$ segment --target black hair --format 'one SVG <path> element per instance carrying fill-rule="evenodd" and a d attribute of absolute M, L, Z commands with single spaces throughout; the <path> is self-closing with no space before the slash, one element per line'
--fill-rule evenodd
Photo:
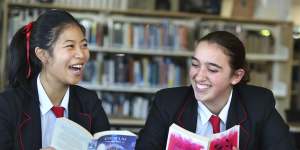
<path fill-rule="evenodd" d="M 35 77 L 41 71 L 42 65 L 40 61 L 37 57 L 35 53 L 35 48 L 38 47 L 47 51 L 51 57 L 53 53 L 53 48 L 55 43 L 62 32 L 66 28 L 72 25 L 78 26 L 85 35 L 85 30 L 83 26 L 69 13 L 65 11 L 61 10 L 52 9 L 45 12 L 38 17 L 37 20 L 32 22 L 32 27 L 30 32 L 29 45 L 29 65 L 26 59 L 27 55 L 26 42 L 27 42 L 25 29 L 29 27 L 26 25 L 24 26 L 17 31 L 12 39 L 12 40 L 8 49 L 8 55 L 7 64 L 8 72 L 7 76 L 8 78 L 9 86 L 16 87 L 29 81 Z M 27 75 L 30 65 L 31 67 L 31 73 L 29 77 Z"/>
<path fill-rule="evenodd" d="M 215 43 L 224 48 L 224 53 L 229 56 L 230 60 L 230 66 L 233 71 L 237 70 L 238 69 L 242 69 L 246 72 L 245 73 L 239 84 L 243 84 L 247 83 L 250 79 L 249 71 L 249 67 L 246 59 L 246 55 L 245 48 L 242 42 L 238 37 L 231 33 L 226 31 L 214 31 L 201 38 L 199 41 L 199 43 L 202 41 L 206 41 L 210 43 Z"/>

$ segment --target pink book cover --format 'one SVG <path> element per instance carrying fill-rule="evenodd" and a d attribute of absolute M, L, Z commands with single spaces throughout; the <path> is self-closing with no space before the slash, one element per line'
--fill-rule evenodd
<path fill-rule="evenodd" d="M 173 123 L 169 128 L 169 131 L 167 143 L 167 150 L 208 150 L 209 146 L 209 138 L 197 135 Z"/>
<path fill-rule="evenodd" d="M 237 148 L 239 148 L 239 131 L 240 127 L 239 125 L 235 125 L 235 126 L 227 130 L 220 133 L 214 134 L 212 136 L 210 142 L 210 149 L 208 150 L 232 150 L 232 148 L 233 146 Z"/>
<path fill-rule="evenodd" d="M 215 134 L 209 137 L 201 136 L 187 130 L 175 124 L 172 124 L 169 129 L 169 131 L 166 149 L 169 150 L 231 150 L 233 146 L 237 147 L 238 149 L 239 141 L 239 125 L 237 125 L 223 132 Z"/>

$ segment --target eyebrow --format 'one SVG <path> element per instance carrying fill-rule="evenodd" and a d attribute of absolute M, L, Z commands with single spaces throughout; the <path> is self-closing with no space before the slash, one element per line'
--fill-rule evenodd
<path fill-rule="evenodd" d="M 221 69 L 223 68 L 219 65 L 214 63 L 209 62 L 205 64 L 207 64 L 207 65 L 216 67 L 220 69 Z M 197 57 L 192 56 L 192 60 L 194 60 L 198 62 L 200 61 L 196 58 Z"/>
<path fill-rule="evenodd" d="M 222 69 L 222 67 L 217 64 L 213 63 L 207 63 L 208 65 L 216 67 L 220 69 Z"/>
<path fill-rule="evenodd" d="M 74 42 L 74 40 L 68 40 L 64 41 L 64 43 L 70 42 Z M 87 39 L 85 38 L 80 41 L 81 42 L 87 42 Z"/>
<path fill-rule="evenodd" d="M 192 58 L 190 59 L 194 60 L 199 61 L 196 57 L 192 56 Z"/>

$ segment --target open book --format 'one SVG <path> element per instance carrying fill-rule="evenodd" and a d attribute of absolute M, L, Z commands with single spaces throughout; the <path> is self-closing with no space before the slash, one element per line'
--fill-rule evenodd
<path fill-rule="evenodd" d="M 169 128 L 169 132 L 168 136 L 167 145 L 166 149 L 169 150 L 179 149 L 184 150 L 220 150 L 218 149 L 227 150 L 232 150 L 233 145 L 234 146 L 239 149 L 239 131 L 240 127 L 239 125 L 235 125 L 235 126 L 225 131 L 220 133 L 214 134 L 210 137 L 201 136 L 187 130 L 173 123 Z"/>
<path fill-rule="evenodd" d="M 109 149 L 128 150 L 134 150 L 135 145 L 137 137 L 136 135 L 129 131 L 104 131 L 96 133 L 92 135 L 84 128 L 78 124 L 66 118 L 57 118 L 53 133 L 51 142 L 50 146 L 55 148 L 57 150 L 105 150 Z"/>

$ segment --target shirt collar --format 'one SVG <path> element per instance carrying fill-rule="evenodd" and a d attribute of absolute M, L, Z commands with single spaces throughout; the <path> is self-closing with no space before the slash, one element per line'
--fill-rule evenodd
<path fill-rule="evenodd" d="M 41 115 L 43 115 L 47 113 L 53 106 L 53 105 L 51 101 L 47 95 L 41 83 L 40 79 L 40 75 L 38 75 L 37 80 L 37 86 L 38 94 L 40 105 Z M 62 107 L 64 107 L 65 111 L 68 112 L 69 94 L 69 86 L 64 96 L 60 105 Z"/>
<path fill-rule="evenodd" d="M 196 101 L 198 102 L 198 115 L 200 115 L 201 123 L 203 125 L 208 122 L 210 118 L 213 113 L 211 113 L 209 109 L 200 101 Z M 232 97 L 232 91 L 231 89 L 230 95 L 226 104 L 222 109 L 218 116 L 219 116 L 219 117 L 224 124 L 226 124 L 228 113 Z"/>

